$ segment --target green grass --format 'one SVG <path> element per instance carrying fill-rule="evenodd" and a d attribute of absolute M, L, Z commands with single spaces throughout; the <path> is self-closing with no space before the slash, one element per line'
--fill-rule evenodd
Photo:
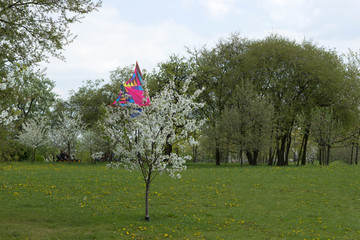
<path fill-rule="evenodd" d="M 360 239 L 360 167 L 337 164 L 325 167 L 319 166 L 291 167 L 241 167 L 237 165 L 224 165 L 216 168 L 213 164 L 204 164 L 190 165 L 181 179 L 175 180 L 163 174 L 153 181 L 150 191 L 150 222 L 144 221 L 144 196 L 145 186 L 138 172 L 128 172 L 123 169 L 107 169 L 105 165 L 67 164 L 69 163 L 50 164 L 4 163 L 0 165 L 0 239 L 162 239 L 166 238 L 181 239 Z"/>

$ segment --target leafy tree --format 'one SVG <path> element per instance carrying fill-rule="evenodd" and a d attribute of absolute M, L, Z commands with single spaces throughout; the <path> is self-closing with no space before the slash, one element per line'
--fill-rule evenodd
<path fill-rule="evenodd" d="M 1 98 L 0 99 L 0 124 L 8 125 L 0 138 L 0 142 L 10 142 L 17 141 L 16 137 L 22 129 L 23 123 L 35 116 L 45 116 L 50 112 L 50 108 L 53 104 L 55 100 L 55 93 L 51 92 L 54 86 L 54 82 L 53 82 L 47 78 L 43 71 L 39 70 L 35 72 L 32 68 L 25 68 L 27 69 L 10 73 L 2 84 L 0 91 Z M 21 148 L 16 148 L 20 150 L 17 154 L 15 147 L 12 155 L 17 156 L 23 155 Z M 13 149 L 14 144 L 7 145 L 8 150 Z M 39 121 L 39 117 L 35 117 L 35 121 Z M 0 144 L 5 146 L 7 144 Z M 34 152 L 36 152 L 37 146 Z"/>
<path fill-rule="evenodd" d="M 105 107 L 111 105 L 115 100 L 118 96 L 120 89 L 120 85 L 125 82 L 128 81 L 132 73 L 131 65 L 127 67 L 121 68 L 119 67 L 110 73 L 110 83 L 104 83 L 104 80 L 87 81 L 83 86 L 78 89 L 78 91 L 72 91 L 68 102 L 69 106 L 73 111 L 78 113 L 82 116 L 82 120 L 88 128 L 96 127 L 98 121 L 102 119 L 105 114 Z"/>
<path fill-rule="evenodd" d="M 236 85 L 244 80 L 242 67 L 245 59 L 243 57 L 249 43 L 248 39 L 240 38 L 238 34 L 234 34 L 225 40 L 220 40 L 214 48 L 209 50 L 209 49 L 204 48 L 190 52 L 192 54 L 192 58 L 196 71 L 196 75 L 193 81 L 196 88 L 206 87 L 200 98 L 206 103 L 204 108 L 202 109 L 201 114 L 208 120 L 207 125 L 208 131 L 204 134 L 210 134 L 207 139 L 212 139 L 212 142 L 216 165 L 220 165 L 221 145 L 221 130 L 222 132 L 221 118 L 225 109 L 228 104 Z"/>
<path fill-rule="evenodd" d="M 319 163 L 325 165 L 329 165 L 330 159 L 330 151 L 331 147 L 336 141 L 339 133 L 342 129 L 340 121 L 334 118 L 334 114 L 332 108 L 322 107 L 321 109 L 320 107 L 312 110 L 311 115 L 311 133 L 313 137 L 315 142 L 319 145 Z"/>
<path fill-rule="evenodd" d="M 78 92 L 72 92 L 68 102 L 70 107 L 71 107 L 72 111 L 79 113 L 82 117 L 82 121 L 90 128 L 94 126 L 100 119 L 102 119 L 105 114 L 105 110 L 104 106 L 107 99 L 105 99 L 104 95 L 101 90 L 101 86 L 102 80 L 97 80 L 95 81 L 87 81 L 85 85 L 79 88 Z"/>
<path fill-rule="evenodd" d="M 245 152 L 250 165 L 257 165 L 257 158 L 261 149 L 263 149 L 269 145 L 272 127 L 273 108 L 270 102 L 265 98 L 258 95 L 254 90 L 250 83 L 245 82 L 240 85 L 237 85 L 233 93 L 229 105 L 225 107 L 225 110 L 223 111 L 221 124 L 222 126 L 222 135 L 225 135 L 222 139 L 226 140 L 226 144 L 231 145 L 229 144 L 235 145 L 241 156 L 243 151 Z"/>
<path fill-rule="evenodd" d="M 50 112 L 50 107 L 54 104 L 56 95 L 52 90 L 56 84 L 48 78 L 46 76 L 45 72 L 40 70 L 34 71 L 30 68 L 17 74 L 16 81 L 17 88 L 12 91 L 15 97 L 15 101 L 14 108 L 18 110 L 20 113 L 18 117 L 22 120 L 30 117 L 33 115 L 46 115 Z"/>
<path fill-rule="evenodd" d="M 346 89 L 350 94 L 348 95 L 353 96 L 352 101 L 352 105 L 359 106 L 360 104 L 359 100 L 360 98 L 359 94 L 360 76 L 360 53 L 354 52 L 350 50 L 346 57 L 346 72 L 348 81 L 350 86 Z M 359 149 L 360 129 L 360 122 L 359 124 L 360 117 L 357 112 L 356 119 L 352 118 L 347 121 L 352 123 L 352 128 L 349 133 L 350 134 L 349 138 L 352 149 L 351 151 L 350 164 L 354 163 L 358 164 Z M 353 153 L 355 147 L 355 158 L 353 158 Z M 360 108 L 355 108 L 358 109 Z"/>
<path fill-rule="evenodd" d="M 101 1 L 94 3 L 90 0 L 72 0 L 62 1 L 40 0 L 26 0 L 22 1 L 6 0 L 2 0 L 0 4 L 0 76 L 3 76 L 13 64 L 18 64 L 26 66 L 30 66 L 43 60 L 50 54 L 57 57 L 61 57 L 61 50 L 67 45 L 73 41 L 74 37 L 69 30 L 69 25 L 80 20 L 86 14 L 100 7 Z"/>
<path fill-rule="evenodd" d="M 256 86 L 258 91 L 267 96 L 273 102 L 276 125 L 274 130 L 276 142 L 275 148 L 277 152 L 278 160 L 277 165 L 287 165 L 289 152 L 292 138 L 292 132 L 296 122 L 296 118 L 297 114 L 303 112 L 308 119 L 310 118 L 310 110 L 317 106 L 327 106 L 332 105 L 336 113 L 344 109 L 348 96 L 345 90 L 349 85 L 346 81 L 344 67 L 341 59 L 335 52 L 326 50 L 310 42 L 305 41 L 300 44 L 296 42 L 277 35 L 271 35 L 263 40 L 254 41 L 250 44 L 246 53 L 246 60 L 245 73 L 252 83 Z M 304 130 L 305 145 L 309 136 L 308 124 Z M 306 153 L 301 155 L 303 156 L 302 163 L 305 163 Z M 301 147 L 306 151 L 306 145 Z"/>
<path fill-rule="evenodd" d="M 48 120 L 46 118 L 42 117 L 36 117 L 32 119 L 31 119 L 24 123 L 23 122 L 22 130 L 18 138 L 20 142 L 32 148 L 33 149 L 32 162 L 35 162 L 36 151 L 39 147 L 47 144 L 47 142 L 49 130 Z"/>
<path fill-rule="evenodd" d="M 149 89 L 150 98 L 151 97 L 159 92 L 167 85 L 172 81 L 174 82 L 174 90 L 181 91 L 183 85 L 187 79 L 193 75 L 195 70 L 191 59 L 187 59 L 184 57 L 180 57 L 177 55 L 171 55 L 169 60 L 162 62 L 158 64 L 159 70 L 147 75 L 147 86 Z M 191 82 L 189 89 L 192 93 L 197 89 L 195 89 L 195 84 Z"/>
<path fill-rule="evenodd" d="M 136 105 L 131 108 L 113 108 L 109 110 L 109 114 L 106 121 L 108 133 L 116 142 L 116 154 L 122 157 L 121 162 L 113 163 L 109 166 L 119 167 L 121 164 L 131 171 L 135 169 L 140 171 L 146 186 L 145 197 L 145 219 L 149 222 L 149 208 L 148 204 L 150 184 L 155 179 L 157 175 L 163 172 L 169 173 L 173 177 L 181 177 L 177 172 L 185 169 L 184 163 L 190 156 L 181 156 L 176 153 L 165 153 L 166 143 L 175 144 L 196 144 L 193 138 L 189 137 L 189 133 L 195 131 L 201 127 L 202 122 L 191 118 L 191 113 L 195 110 L 203 106 L 203 104 L 194 102 L 201 92 L 201 90 L 196 91 L 192 96 L 185 95 L 189 82 L 188 80 L 184 85 L 181 93 L 174 91 L 172 86 L 173 82 L 168 85 L 158 94 L 152 97 L 150 106 L 143 107 L 141 113 L 135 117 L 130 116 L 138 111 L 139 106 Z M 176 131 L 178 125 L 182 126 L 181 132 Z M 168 138 L 169 134 L 172 137 Z"/>
<path fill-rule="evenodd" d="M 72 42 L 75 36 L 70 33 L 69 28 L 70 24 L 77 22 L 86 14 L 100 7 L 101 1 L 94 3 L 90 0 L 75 0 L 61 1 L 39 0 L 25 0 L 21 1 L 7 0 L 0 1 L 0 116 L 0 124 L 9 123 L 17 113 L 17 109 L 22 113 L 20 117 L 29 117 L 34 113 L 41 114 L 48 110 L 55 95 L 51 91 L 54 84 L 44 76 L 43 72 L 36 72 L 32 70 L 35 64 L 47 59 L 51 55 L 62 59 L 61 52 L 65 46 Z M 12 84 L 16 79 L 19 84 L 15 86 L 5 88 L 4 84 Z M 7 142 L 13 140 L 8 133 L 6 137 L 1 137 L 1 142 L 6 139 Z M 18 122 L 22 124 L 23 118 Z"/>

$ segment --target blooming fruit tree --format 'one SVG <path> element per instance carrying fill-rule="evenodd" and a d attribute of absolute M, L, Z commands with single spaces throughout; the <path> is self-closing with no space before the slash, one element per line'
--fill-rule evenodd
<path fill-rule="evenodd" d="M 19 141 L 28 146 L 32 148 L 33 150 L 32 162 L 34 162 L 35 161 L 36 151 L 40 146 L 48 144 L 47 143 L 49 130 L 48 121 L 49 120 L 44 117 L 36 117 L 33 119 L 31 119 L 26 122 L 22 124 L 22 130 L 18 137 Z"/>
<path fill-rule="evenodd" d="M 68 114 L 63 114 L 62 116 L 58 118 L 58 122 L 57 126 L 53 129 L 52 130 L 52 137 L 54 142 L 53 143 L 54 145 L 63 149 L 67 149 L 67 153 L 70 157 L 72 155 L 72 151 L 70 150 L 74 149 L 79 137 L 84 131 L 86 126 L 82 123 L 81 119 L 81 115 L 79 114 L 72 116 L 66 115 Z"/>
<path fill-rule="evenodd" d="M 185 162 L 191 159 L 191 156 L 184 156 L 180 154 L 172 153 L 168 153 L 165 149 L 168 144 L 176 144 L 181 148 L 187 145 L 196 145 L 197 143 L 190 135 L 190 133 L 196 131 L 203 125 L 204 121 L 193 118 L 196 110 L 203 107 L 203 103 L 195 102 L 202 90 L 197 90 L 194 94 L 190 95 L 186 93 L 191 80 L 189 78 L 185 83 L 181 91 L 174 91 L 174 82 L 170 82 L 164 89 L 151 99 L 151 105 L 142 107 L 135 105 L 129 105 L 129 107 L 110 108 L 105 123 L 107 134 L 117 142 L 115 154 L 120 157 L 121 161 L 117 162 L 112 162 L 108 166 L 114 168 L 122 166 L 129 170 L 140 170 L 146 187 L 145 198 L 145 219 L 149 222 L 149 209 L 148 205 L 150 184 L 159 173 L 168 173 L 171 177 L 180 178 L 181 176 L 178 172 L 186 169 Z"/>

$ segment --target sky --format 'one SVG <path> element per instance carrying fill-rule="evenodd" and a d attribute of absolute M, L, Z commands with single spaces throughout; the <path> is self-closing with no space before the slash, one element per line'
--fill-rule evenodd
<path fill-rule="evenodd" d="M 64 99 L 68 99 L 70 90 L 76 91 L 88 80 L 103 79 L 108 82 L 110 72 L 118 67 L 124 67 L 134 64 L 137 60 L 141 68 L 151 72 L 161 62 L 167 61 L 171 55 L 187 56 L 187 48 L 198 49 L 204 46 L 208 48 L 214 47 L 219 40 L 228 38 L 232 33 L 238 33 L 243 37 L 250 39 L 262 39 L 271 34 L 277 34 L 299 42 L 309 40 L 318 45 L 327 49 L 335 50 L 340 54 L 346 54 L 350 50 L 360 52 L 360 0 L 208 0 L 102 0 L 102 7 L 95 12 L 89 14 L 79 23 L 73 24 L 70 28 L 71 32 L 78 37 L 72 43 L 66 47 L 62 53 L 66 61 L 50 58 L 48 63 L 42 63 L 41 67 L 47 69 L 47 76 L 57 84 L 53 91 Z"/>

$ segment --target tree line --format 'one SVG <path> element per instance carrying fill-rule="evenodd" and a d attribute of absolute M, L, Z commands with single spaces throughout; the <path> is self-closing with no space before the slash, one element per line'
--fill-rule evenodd
<path fill-rule="evenodd" d="M 298 42 L 275 34 L 259 40 L 250 40 L 233 33 L 228 38 L 220 40 L 214 48 L 209 49 L 205 48 L 189 50 L 189 59 L 173 56 L 169 60 L 161 64 L 159 72 L 150 77 L 150 88 L 155 90 L 170 78 L 174 78 L 180 84 L 190 73 L 196 73 L 193 82 L 193 88 L 206 87 L 200 98 L 206 103 L 203 111 L 197 114 L 205 116 L 208 121 L 201 133 L 202 147 L 211 152 L 216 164 L 220 165 L 221 160 L 228 161 L 230 153 L 236 153 L 240 162 L 244 155 L 250 165 L 256 165 L 261 157 L 269 165 L 288 166 L 290 158 L 303 165 L 315 158 L 322 164 L 329 164 L 332 146 L 353 145 L 352 163 L 358 163 L 359 86 L 359 55 L 351 51 L 346 56 L 337 54 L 336 51 L 323 48 L 309 41 Z M 296 157 L 290 156 L 291 152 Z"/>
<path fill-rule="evenodd" d="M 200 144 L 181 148 L 174 142 L 167 144 L 166 151 L 182 154 L 192 153 L 193 161 L 214 161 L 216 165 L 233 160 L 255 165 L 262 161 L 269 165 L 287 166 L 292 159 L 298 166 L 316 160 L 321 164 L 329 165 L 332 150 L 339 146 L 351 146 L 350 163 L 358 164 L 359 126 L 359 94 L 360 58 L 358 53 L 350 51 L 347 55 L 340 55 L 334 50 L 328 49 L 306 40 L 300 42 L 275 34 L 270 35 L 262 39 L 249 39 L 236 33 L 219 40 L 214 47 L 188 48 L 187 56 L 171 55 L 166 61 L 158 63 L 158 68 L 148 71 L 144 70 L 144 78 L 151 97 L 157 95 L 172 82 L 172 90 L 176 92 L 183 88 L 187 79 L 192 78 L 186 92 L 190 97 L 196 90 L 205 88 L 196 100 L 204 103 L 204 107 L 188 114 L 189 119 L 206 119 L 206 124 L 190 136 Z M 109 80 L 98 79 L 85 82 L 82 87 L 71 92 L 67 100 L 60 99 L 53 91 L 55 83 L 46 76 L 46 71 L 37 69 L 37 64 L 51 54 L 61 58 L 60 50 L 71 42 L 72 36 L 68 31 L 69 24 L 78 21 L 83 15 L 99 8 L 101 2 L 73 0 L 57 5 L 53 2 L 33 1 L 22 4 L 5 1 L 0 5 L 0 37 L 1 41 L 0 64 L 1 81 L 0 86 L 0 155 L 2 161 L 31 159 L 35 162 L 36 152 L 52 160 L 62 151 L 85 159 L 111 161 L 119 159 L 114 153 L 116 143 L 107 134 L 103 125 L 108 107 L 118 96 L 121 84 L 128 80 L 133 70 L 133 65 L 119 67 L 111 71 Z M 59 12 L 59 18 L 55 19 L 53 12 Z M 34 19 L 25 23 L 24 19 Z"/>

